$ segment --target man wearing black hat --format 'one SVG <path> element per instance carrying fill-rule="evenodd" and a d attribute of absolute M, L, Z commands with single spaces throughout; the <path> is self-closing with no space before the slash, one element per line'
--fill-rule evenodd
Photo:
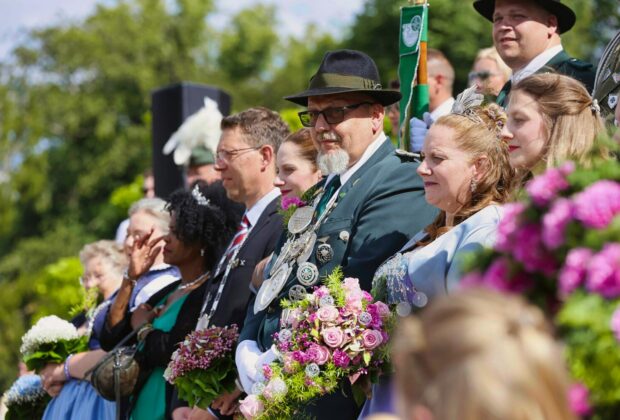
<path fill-rule="evenodd" d="M 383 132 L 384 107 L 397 101 L 401 98 L 400 92 L 382 89 L 377 68 L 373 60 L 360 51 L 341 50 L 327 53 L 306 91 L 285 98 L 308 109 L 298 114 L 303 125 L 309 127 L 319 152 L 318 163 L 326 178 L 319 183 L 313 200 L 295 212 L 274 253 L 275 257 L 266 270 L 267 275 L 248 314 L 240 337 L 236 360 L 241 381 L 247 392 L 252 392 L 253 383 L 259 378 L 262 364 L 273 361 L 272 334 L 278 331 L 282 312 L 280 301 L 301 299 L 338 266 L 342 267 L 345 276 L 358 278 L 363 289 L 369 291 L 374 272 L 381 262 L 397 251 L 413 235 L 432 222 L 437 212 L 425 202 L 422 182 L 415 172 L 418 164 L 413 157 L 395 150 Z M 304 408 L 304 414 L 320 419 L 355 419 L 359 410 L 353 400 L 349 381 L 343 381 L 342 388 Z"/>
<path fill-rule="evenodd" d="M 472 4 L 478 12 L 493 23 L 493 36 L 494 44 L 500 56 L 513 72 L 511 79 L 503 88 L 497 99 L 497 103 L 505 107 L 507 103 L 507 97 L 513 84 L 532 74 L 542 72 L 555 72 L 573 77 L 583 83 L 589 91 L 592 91 L 594 82 L 594 70 L 592 65 L 571 57 L 562 48 L 560 35 L 571 29 L 576 21 L 575 13 L 567 6 L 556 0 L 477 0 Z"/>

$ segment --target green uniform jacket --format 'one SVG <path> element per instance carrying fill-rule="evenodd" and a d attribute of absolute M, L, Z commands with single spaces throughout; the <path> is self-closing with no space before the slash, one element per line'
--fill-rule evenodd
<path fill-rule="evenodd" d="M 319 228 L 317 234 L 318 240 L 308 261 L 317 265 L 321 279 L 331 273 L 336 266 L 341 266 L 346 277 L 358 278 L 363 289 L 370 291 L 374 272 L 382 262 L 399 250 L 409 238 L 429 224 L 437 214 L 437 210 L 425 202 L 423 183 L 416 171 L 419 164 L 411 157 L 396 152 L 390 141 L 386 140 L 370 158 L 354 174 L 340 189 L 338 203 Z M 288 291 L 294 285 L 299 283 L 296 278 L 296 265 L 279 295 L 266 310 L 254 314 L 252 301 L 239 341 L 255 340 L 263 351 L 271 347 L 273 334 L 278 330 L 281 311 L 280 300 L 288 297 Z M 315 250 L 320 243 L 327 243 L 332 247 L 334 254 L 332 260 L 323 264 L 317 261 Z M 282 236 L 275 251 L 277 255 L 284 241 Z"/>
<path fill-rule="evenodd" d="M 592 64 L 571 57 L 563 50 L 557 54 L 540 69 L 535 73 L 546 73 L 548 72 L 557 73 L 569 76 L 581 82 L 586 88 L 588 92 L 592 92 L 594 86 L 595 72 Z M 503 87 L 498 96 L 496 103 L 504 108 L 508 105 L 508 97 L 513 83 L 509 80 Z"/>

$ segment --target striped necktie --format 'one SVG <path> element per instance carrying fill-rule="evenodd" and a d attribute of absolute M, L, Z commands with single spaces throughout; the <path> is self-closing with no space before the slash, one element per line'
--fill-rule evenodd
<path fill-rule="evenodd" d="M 232 240 L 225 254 L 227 260 L 229 260 L 232 256 L 240 247 L 243 243 L 248 233 L 251 224 L 250 223 L 246 215 L 244 215 L 235 235 Z"/>

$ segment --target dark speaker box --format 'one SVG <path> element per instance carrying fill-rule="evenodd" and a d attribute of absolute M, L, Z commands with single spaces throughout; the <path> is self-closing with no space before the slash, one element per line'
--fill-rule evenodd
<path fill-rule="evenodd" d="M 187 82 L 182 82 L 153 90 L 152 95 L 152 153 L 153 159 L 152 164 L 155 183 L 155 192 L 157 196 L 166 199 L 170 193 L 185 185 L 183 168 L 176 165 L 173 160 L 172 154 L 164 155 L 162 151 L 165 144 L 171 136 L 187 118 L 204 106 L 204 98 L 208 97 L 217 102 L 221 113 L 225 116 L 229 115 L 231 106 L 231 98 L 229 94 L 215 87 Z"/>

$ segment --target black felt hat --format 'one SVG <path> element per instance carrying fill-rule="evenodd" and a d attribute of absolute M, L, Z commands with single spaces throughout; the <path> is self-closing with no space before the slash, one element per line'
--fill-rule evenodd
<path fill-rule="evenodd" d="M 383 105 L 389 105 L 400 100 L 401 96 L 400 91 L 382 89 L 378 70 L 372 58 L 360 51 L 344 49 L 326 53 L 317 72 L 310 80 L 308 89 L 300 93 L 285 97 L 285 99 L 303 106 L 307 106 L 308 97 L 320 96 L 340 93 L 359 92 L 367 94 L 374 98 L 377 102 Z"/>
<path fill-rule="evenodd" d="M 559 33 L 564 33 L 571 29 L 574 25 L 576 20 L 576 16 L 573 10 L 564 4 L 562 4 L 560 0 L 536 0 L 533 2 L 557 17 L 558 21 L 558 27 Z M 477 12 L 490 21 L 493 22 L 493 17 L 495 5 L 495 0 L 475 0 L 473 5 Z"/>

